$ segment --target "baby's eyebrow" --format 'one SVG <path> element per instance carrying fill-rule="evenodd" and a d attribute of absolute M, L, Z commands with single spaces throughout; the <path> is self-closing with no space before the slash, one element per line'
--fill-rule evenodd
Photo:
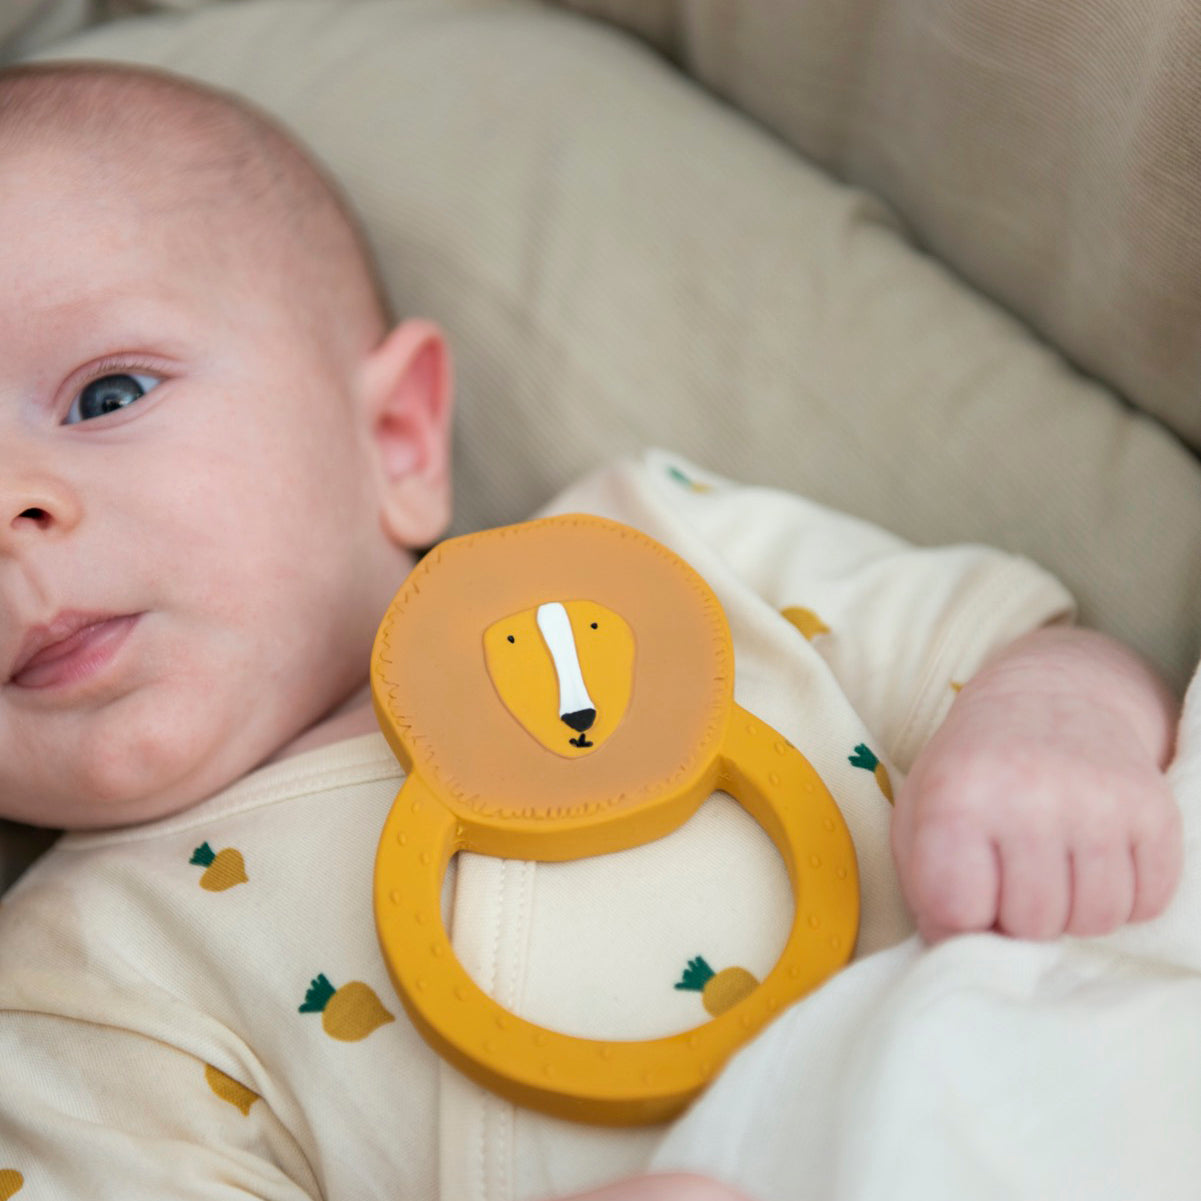
<path fill-rule="evenodd" d="M 60 318 L 66 320 L 92 316 L 97 311 L 106 311 L 111 314 L 136 310 L 140 298 L 146 297 L 147 288 L 153 289 L 153 284 L 142 281 L 114 282 L 95 283 L 75 287 L 72 293 L 65 295 L 61 292 L 42 298 L 33 298 L 25 307 L 25 312 L 40 319 Z"/>
<path fill-rule="evenodd" d="M 139 285 L 127 289 L 96 287 L 66 298 L 48 298 L 24 308 L 22 318 L 23 340 L 45 353 L 62 346 L 63 340 L 69 340 L 74 354 L 85 357 L 98 357 L 115 350 L 149 349 L 152 343 L 156 352 L 168 355 L 185 349 L 187 327 L 181 305 L 166 294 L 151 294 Z"/>

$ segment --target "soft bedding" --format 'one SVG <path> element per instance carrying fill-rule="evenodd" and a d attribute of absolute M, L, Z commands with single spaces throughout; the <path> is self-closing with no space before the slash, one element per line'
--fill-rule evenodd
<path fill-rule="evenodd" d="M 1184 815 L 1186 873 L 1176 899 L 1161 918 L 1100 939 L 1031 943 L 990 935 L 961 937 L 927 949 L 917 937 L 858 962 L 781 1018 L 733 1063 L 659 1148 L 656 1167 L 689 1167 L 734 1182 L 760 1201 L 870 1201 L 989 1201 L 993 1198 L 1182 1201 L 1201 1191 L 1201 771 L 1201 685 L 1195 679 L 1186 699 L 1178 753 L 1170 774 Z"/>
<path fill-rule="evenodd" d="M 129 19 L 59 42 L 94 7 L 79 0 L 18 0 L 0 6 L 4 53 L 129 59 L 181 70 L 246 94 L 278 115 L 330 165 L 363 213 L 397 308 L 436 317 L 452 335 L 461 365 L 460 529 L 517 517 L 597 460 L 646 441 L 670 443 L 713 468 L 802 490 L 927 543 L 977 538 L 1027 552 L 1069 582 L 1089 620 L 1137 644 L 1180 683 L 1197 657 L 1201 474 L 1193 455 L 1145 411 L 1195 435 L 1196 163 L 1197 90 L 1187 69 L 1197 18 L 1181 3 L 1036 6 L 1029 4 L 755 5 L 756 24 L 734 37 L 729 4 L 574 3 L 595 11 L 630 9 L 666 52 L 782 135 L 779 141 L 702 95 L 652 54 L 534 5 L 426 0 L 244 0 L 187 16 Z M 979 935 L 928 949 L 914 939 L 863 960 L 776 1022 L 665 1138 L 654 1163 L 712 1172 L 765 1199 L 1190 1198 L 1201 1190 L 1201 691 L 1192 689 L 1173 778 L 1185 814 L 1186 876 L 1165 917 L 1106 939 L 1035 944 Z M 0 829 L 0 888 L 40 842 L 35 832 Z M 787 145 L 890 200 L 918 240 L 875 197 L 832 183 Z M 867 37 L 869 22 L 885 8 L 903 16 L 911 38 Z M 1050 346 L 963 282 L 966 276 L 1049 338 Z M 1135 408 L 1068 364 L 1072 361 L 1124 387 Z M 1105 186 L 1116 177 L 1142 188 L 1137 203 Z M 1037 114 L 1026 124 L 1013 120 L 1015 94 Z M 921 82 L 927 104 L 897 103 Z M 846 100 L 853 79 L 874 103 Z M 948 154 L 947 122 L 966 152 Z M 1099 303 L 1099 278 L 1122 303 Z"/>

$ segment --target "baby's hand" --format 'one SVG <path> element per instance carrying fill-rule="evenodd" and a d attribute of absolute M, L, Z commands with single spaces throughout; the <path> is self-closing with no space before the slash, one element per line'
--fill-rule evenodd
<path fill-rule="evenodd" d="M 931 942 L 957 933 L 994 930 L 1025 938 L 1097 935 L 1161 913 L 1176 887 L 1181 867 L 1180 813 L 1162 772 L 1171 750 L 1177 707 L 1165 688 L 1132 653 L 1097 634 L 1051 628 L 1028 637 L 998 657 L 961 691 L 947 718 L 916 761 L 897 799 L 892 843 L 902 888 L 922 935 Z"/>

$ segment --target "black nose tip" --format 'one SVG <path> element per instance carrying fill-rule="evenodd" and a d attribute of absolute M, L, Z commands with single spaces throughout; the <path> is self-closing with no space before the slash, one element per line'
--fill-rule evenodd
<path fill-rule="evenodd" d="M 576 732 L 581 733 L 590 729 L 595 720 L 596 712 L 594 708 L 585 708 L 561 715 L 561 720 Z"/>

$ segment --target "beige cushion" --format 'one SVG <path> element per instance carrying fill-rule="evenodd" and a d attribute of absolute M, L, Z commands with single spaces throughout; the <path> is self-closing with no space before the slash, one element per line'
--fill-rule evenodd
<path fill-rule="evenodd" d="M 342 177 L 365 215 L 399 307 L 436 318 L 449 330 L 459 359 L 458 528 L 519 518 L 567 480 L 604 457 L 642 442 L 663 443 L 728 474 L 790 487 L 883 523 L 920 542 L 977 539 L 1021 549 L 1058 572 L 1081 599 L 1084 617 L 1136 643 L 1181 683 L 1196 660 L 1201 602 L 1201 471 L 1179 445 L 1084 378 L 932 260 L 907 245 L 880 204 L 832 182 L 635 45 L 601 27 L 538 7 L 365 0 L 251 0 L 185 15 L 105 25 L 62 51 L 158 63 L 242 91 L 283 117 Z"/>
<path fill-rule="evenodd" d="M 0 64 L 34 52 L 82 28 L 93 16 L 92 0 L 0 0 Z"/>
<path fill-rule="evenodd" d="M 566 0 L 569 6 L 617 21 L 654 41 L 719 94 L 754 115 L 817 163 L 889 200 L 923 244 L 987 293 L 1003 302 L 1084 367 L 1201 447 L 1201 87 L 1201 5 L 1189 0 L 850 0 L 818 4 L 784 0 Z"/>

